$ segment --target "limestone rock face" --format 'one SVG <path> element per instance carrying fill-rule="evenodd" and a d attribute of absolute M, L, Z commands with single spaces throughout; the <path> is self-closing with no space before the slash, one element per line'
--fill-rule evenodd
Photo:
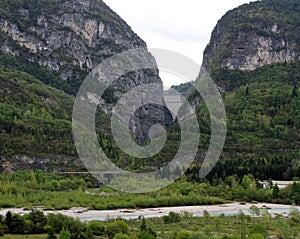
<path fill-rule="evenodd" d="M 24 61 L 36 64 L 49 70 L 61 79 L 61 85 L 64 84 L 69 87 L 67 90 L 58 84 L 58 88 L 62 89 L 67 93 L 75 95 L 84 79 L 92 69 L 109 57 L 126 50 L 146 47 L 145 42 L 137 36 L 127 24 L 101 0 L 70 0 L 66 1 L 56 0 L 39 0 L 41 1 L 28 0 L 15 3 L 0 4 L 3 13 L 0 17 L 0 35 L 1 43 L 0 54 L 4 56 L 13 56 Z M 98 98 L 98 102 L 106 113 L 111 114 L 113 104 L 113 100 L 118 98 L 127 91 L 139 85 L 153 83 L 162 84 L 157 69 L 147 69 L 145 70 L 135 71 L 118 79 L 112 86 L 112 91 L 110 97 L 114 99 L 109 102 Z M 149 107 L 144 109 L 149 116 L 155 113 L 155 121 L 148 119 L 148 124 L 159 123 L 165 125 L 169 125 L 172 120 L 168 115 L 168 112 L 162 107 Z M 142 132 L 142 127 L 139 122 L 144 121 L 137 116 L 133 122 L 131 129 L 137 140 L 141 145 L 149 138 L 147 132 Z M 157 94 L 162 96 L 162 90 L 158 90 Z"/>
<path fill-rule="evenodd" d="M 129 49 L 140 47 L 146 47 L 146 45 L 131 29 L 122 19 L 105 5 L 102 1 L 96 0 L 89 0 L 85 1 L 75 0 L 70 1 L 53 1 L 50 6 L 45 3 L 47 1 L 41 1 L 39 6 L 35 7 L 29 4 L 27 9 L 22 6 L 16 10 L 17 18 L 10 18 L 5 16 L 0 16 L 0 26 L 1 34 L 5 34 L 8 38 L 2 43 L 1 50 L 6 53 L 12 52 L 25 58 L 30 61 L 37 61 L 39 64 L 59 73 L 62 79 L 66 80 L 71 77 L 75 67 L 87 71 L 91 69 L 104 59 L 116 53 Z M 16 46 L 12 44 L 10 39 L 25 49 L 16 49 Z"/>
<path fill-rule="evenodd" d="M 265 0 L 243 5 L 226 13 L 219 21 L 212 33 L 210 42 L 204 52 L 203 63 L 204 67 L 211 71 L 218 68 L 223 68 L 245 70 L 253 70 L 264 65 L 268 64 L 288 62 L 300 59 L 300 39 L 299 35 L 300 31 L 300 2 L 295 0 L 289 0 L 284 2 Z"/>

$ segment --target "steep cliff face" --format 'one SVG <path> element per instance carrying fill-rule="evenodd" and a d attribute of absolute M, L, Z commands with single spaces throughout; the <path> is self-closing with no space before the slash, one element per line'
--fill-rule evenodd
<path fill-rule="evenodd" d="M 100 0 L 47 1 L 31 1 L 33 0 L 16 4 L 2 1 L 1 7 L 5 14 L 1 14 L 0 19 L 0 28 L 2 33 L 7 35 L 8 39 L 2 43 L 1 50 L 6 53 L 23 56 L 30 61 L 37 61 L 40 65 L 48 67 L 51 70 L 59 73 L 62 79 L 66 80 L 72 76 L 74 67 L 78 67 L 82 70 L 92 69 L 102 60 L 110 56 L 123 50 L 139 47 L 145 47 L 146 45 L 131 29 L 123 20 L 111 10 Z M 12 40 L 25 48 L 18 49 L 9 41 Z"/>
<path fill-rule="evenodd" d="M 299 156 L 293 152 L 299 152 L 300 132 L 300 113 L 299 109 L 300 99 L 300 0 L 262 0 L 241 6 L 226 13 L 218 22 L 212 34 L 210 42 L 204 52 L 203 65 L 208 71 L 221 91 L 226 111 L 227 136 L 221 159 L 216 165 L 208 177 L 215 181 L 222 175 L 237 175 L 241 178 L 249 173 L 258 178 L 264 179 L 269 177 L 283 180 L 292 179 L 299 170 Z M 189 101 L 195 105 L 200 123 L 200 129 L 209 133 L 211 123 L 209 116 L 213 117 L 208 111 L 198 92 L 193 90 L 189 97 Z"/>
<path fill-rule="evenodd" d="M 300 59 L 300 2 L 296 0 L 287 0 L 283 1 L 275 0 L 263 0 L 243 5 L 226 13 L 218 23 L 213 31 L 210 42 L 205 50 L 203 60 L 203 64 L 208 70 L 212 71 L 218 68 L 236 69 L 243 70 L 253 70 L 264 65 L 268 64 L 284 62 Z"/>
<path fill-rule="evenodd" d="M 1 48 L 1 52 L 5 55 L 12 55 L 27 61 L 36 63 L 40 66 L 48 69 L 61 79 L 61 82 L 57 82 L 54 86 L 63 90 L 67 93 L 76 94 L 77 91 L 88 72 L 105 59 L 115 54 L 129 49 L 146 47 L 145 42 L 138 37 L 122 19 L 100 0 L 73 0 L 69 1 L 53 0 L 42 0 L 16 1 L 1 1 L 0 8 L 2 13 L 0 16 L 0 32 L 2 41 Z M 120 95 L 138 85 L 150 83 L 162 84 L 156 69 L 151 70 L 146 70 L 136 71 L 124 76 L 113 84 L 111 92 L 106 92 L 106 96 L 100 103 L 105 111 L 110 114 L 112 105 Z M 145 133 L 137 132 L 132 132 L 137 135 L 140 143 L 147 138 Z M 165 121 L 164 113 L 162 108 L 150 110 L 149 115 L 153 111 L 160 110 L 160 122 Z M 163 92 L 157 92 L 159 95 Z M 65 87 L 61 87 L 64 83 Z"/>
<path fill-rule="evenodd" d="M 78 161 L 72 140 L 71 127 L 71 117 L 74 98 L 84 79 L 93 68 L 111 56 L 126 50 L 146 47 L 145 42 L 134 33 L 128 25 L 101 0 L 2 0 L 0 6 L 0 141 L 5 143 L 0 146 L 0 172 L 3 165 L 10 165 L 14 170 L 20 168 L 43 168 L 45 163 L 61 167 L 59 161 L 65 164 Z M 110 124 L 108 119 L 117 100 L 126 92 L 141 84 L 156 83 L 161 86 L 157 88 L 157 96 L 162 95 L 162 85 L 157 69 L 145 69 L 128 73 L 116 80 L 100 99 L 96 99 L 102 108 L 101 114 L 97 116 L 98 132 L 104 131 L 108 134 Z M 172 124 L 172 117 L 164 107 L 156 105 L 146 105 L 137 111 L 131 119 L 130 124 L 131 131 L 138 143 L 142 145 L 149 139 L 148 131 L 150 126 L 157 123 L 167 126 Z M 60 96 L 68 99 L 67 103 L 57 103 Z M 96 100 L 88 91 L 87 95 L 91 101 Z M 57 109 L 51 110 L 53 105 L 57 105 Z M 28 79 L 34 79 L 35 85 Z M 60 92 L 50 87 L 58 88 Z"/>

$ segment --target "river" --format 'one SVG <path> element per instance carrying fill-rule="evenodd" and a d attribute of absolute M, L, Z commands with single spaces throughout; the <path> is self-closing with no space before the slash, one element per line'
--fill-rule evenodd
<path fill-rule="evenodd" d="M 177 213 L 181 213 L 185 211 L 192 213 L 195 216 L 203 216 L 204 211 L 210 212 L 208 213 L 213 216 L 217 216 L 223 213 L 226 216 L 230 216 L 237 215 L 240 210 L 246 215 L 250 215 L 249 208 L 254 205 L 261 209 L 267 209 L 268 213 L 273 216 L 277 214 L 281 214 L 284 216 L 288 216 L 292 208 L 296 208 L 300 211 L 300 207 L 294 207 L 290 205 L 271 204 L 265 203 L 252 204 L 248 204 L 230 203 L 232 204 L 212 205 L 191 206 L 169 207 L 156 208 L 136 209 L 127 209 L 105 210 L 89 210 L 85 208 L 73 208 L 66 210 L 62 210 L 44 211 L 45 214 L 52 213 L 61 213 L 68 216 L 79 219 L 82 221 L 100 220 L 101 221 L 119 217 L 125 219 L 134 219 L 142 217 L 148 218 L 161 217 L 167 214 L 172 211 Z M 22 215 L 31 212 L 22 208 L 8 208 L 6 209 L 0 209 L 0 215 L 4 215 L 9 211 Z M 42 208 L 36 208 L 42 210 Z"/>

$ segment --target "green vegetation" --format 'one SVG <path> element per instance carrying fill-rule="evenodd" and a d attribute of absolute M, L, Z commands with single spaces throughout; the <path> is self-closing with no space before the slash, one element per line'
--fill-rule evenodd
<path fill-rule="evenodd" d="M 0 155 L 5 156 L 24 155 L 40 155 L 44 154 L 51 155 L 76 155 L 71 136 L 71 117 L 73 98 L 70 96 L 60 91 L 50 87 L 42 83 L 26 73 L 8 68 L 0 67 L 0 137 L 1 141 L 0 150 Z"/>
<path fill-rule="evenodd" d="M 164 206 L 190 205 L 204 205 L 222 203 L 227 201 L 216 196 L 210 196 L 207 194 L 197 193 L 206 189 L 206 185 L 201 185 L 182 182 L 170 186 L 157 192 L 139 195 L 124 193 L 114 191 L 105 187 L 98 189 L 92 189 L 95 184 L 95 180 L 89 174 L 81 177 L 72 175 L 67 176 L 56 174 L 46 174 L 40 170 L 36 172 L 30 171 L 19 171 L 13 174 L 0 174 L 0 193 L 1 199 L 0 204 L 0 208 L 17 207 L 45 206 L 48 210 L 55 209 L 66 209 L 79 206 L 86 207 L 93 209 L 135 208 L 161 207 Z M 178 188 L 187 186 L 185 190 Z"/>
<path fill-rule="evenodd" d="M 5 217 L 1 217 L 2 228 L 5 236 L 2 238 L 11 238 L 9 234 L 13 234 L 15 236 L 13 238 L 31 238 L 26 234 L 31 234 L 38 235 L 43 233 L 47 233 L 46 235 L 33 237 L 34 238 L 52 239 L 56 238 L 63 239 L 73 239 L 77 238 L 88 239 L 93 238 L 93 231 L 89 229 L 87 224 L 61 214 L 56 214 L 50 213 L 46 215 L 41 211 L 36 210 L 32 210 L 30 213 L 23 216 L 16 214 L 11 213 L 10 211 L 7 212 Z M 25 237 L 17 236 L 22 234 L 26 235 Z"/>
<path fill-rule="evenodd" d="M 116 219 L 104 221 L 81 222 L 61 214 L 54 214 L 50 213 L 46 215 L 43 212 L 34 210 L 28 214 L 21 216 L 8 212 L 5 217 L 1 217 L 0 220 L 4 233 L 3 239 L 7 239 L 12 238 L 16 239 L 31 238 L 48 238 L 74 239 L 79 238 L 86 239 L 100 238 L 107 239 L 153 239 L 157 238 L 166 239 L 212 239 L 236 239 L 241 238 L 262 239 L 270 237 L 289 239 L 300 237 L 300 212 L 296 209 L 292 209 L 290 213 L 290 218 L 286 218 L 278 214 L 275 218 L 270 216 L 267 210 L 263 209 L 260 216 L 252 218 L 240 212 L 235 216 L 226 217 L 223 215 L 212 217 L 207 211 L 203 217 L 185 216 L 187 212 L 178 213 L 170 212 L 167 217 L 174 217 L 174 214 L 178 220 L 170 222 L 166 222 L 164 218 L 160 218 L 129 220 Z M 25 235 L 23 236 L 19 235 L 22 231 Z M 18 221 L 18 224 L 14 223 Z"/>
<path fill-rule="evenodd" d="M 172 86 L 171 88 L 172 88 L 179 92 L 183 94 L 188 94 L 193 86 L 194 85 L 190 82 L 186 82 L 188 83 L 183 83 L 179 85 Z"/>
<path fill-rule="evenodd" d="M 227 116 L 228 136 L 221 159 L 206 179 L 199 179 L 198 175 L 203 154 L 207 149 L 210 138 L 210 118 L 204 102 L 195 106 L 201 132 L 198 158 L 180 179 L 173 184 L 156 192 L 138 195 L 119 192 L 103 187 L 93 189 L 100 185 L 88 174 L 79 175 L 52 173 L 48 174 L 39 170 L 10 172 L 6 169 L 0 176 L 0 208 L 44 206 L 45 210 L 64 209 L 81 206 L 90 209 L 143 208 L 170 206 L 205 205 L 223 203 L 233 201 L 283 203 L 293 205 L 300 205 L 300 184 L 296 182 L 284 189 L 279 189 L 278 185 L 271 185 L 271 189 L 263 189 L 257 180 L 264 179 L 292 180 L 300 177 L 300 91 L 300 61 L 268 65 L 252 71 L 244 71 L 212 68 L 213 79 L 227 90 L 223 95 Z M 0 33 L 0 40 L 9 42 L 13 49 L 20 50 L 21 56 L 13 56 L 0 53 L 0 156 L 9 159 L 23 155 L 44 158 L 59 157 L 77 159 L 77 153 L 72 141 L 71 126 L 71 118 L 74 96 L 87 72 L 78 68 L 72 70 L 75 76 L 63 82 L 58 75 L 39 65 L 28 61 L 23 56 L 27 50 L 19 46 L 8 37 Z M 235 217 L 211 217 L 206 211 L 201 219 L 186 213 L 179 214 L 172 212 L 161 218 L 126 221 L 118 220 L 84 223 L 61 215 L 47 214 L 33 210 L 30 214 L 22 216 L 8 213 L 5 218 L 0 218 L 0 235 L 4 233 L 4 238 L 25 238 L 16 234 L 27 234 L 26 238 L 94 238 L 172 238 L 176 239 L 189 238 L 265 238 L 268 234 L 280 238 L 299 238 L 300 224 L 299 212 L 295 211 L 289 219 L 281 217 L 272 218 L 264 211 L 252 205 L 250 212 L 255 217 L 251 218 L 240 213 Z M 238 11 L 230 12 L 224 22 L 232 21 L 228 26 L 233 24 L 233 32 L 257 32 L 261 35 L 270 35 L 262 27 L 268 26 L 270 15 L 278 25 L 285 25 L 289 34 L 284 35 L 294 42 L 299 42 L 299 3 L 291 0 L 285 2 L 266 0 L 255 3 L 263 13 L 257 15 L 252 9 L 252 5 L 245 5 Z M 109 117 L 99 109 L 96 113 L 96 130 L 100 145 L 116 165 L 127 170 L 147 172 L 159 168 L 176 154 L 180 140 L 180 130 L 178 125 L 168 129 L 168 140 L 162 151 L 154 157 L 145 160 L 130 157 L 120 150 L 115 143 L 111 134 Z M 0 13 L 18 25 L 21 30 L 28 31 L 28 27 L 35 24 L 38 10 L 56 11 L 58 1 L 51 1 L 51 8 L 44 7 L 49 1 L 4 0 L 0 4 Z M 29 9 L 30 18 L 18 20 L 19 12 L 15 10 L 18 3 Z M 102 14 L 111 10 L 103 6 L 99 17 L 111 25 L 116 21 L 115 16 Z M 114 103 L 117 99 L 110 87 L 103 97 L 108 103 Z M 184 84 L 174 88 L 181 92 L 187 92 L 191 84 Z M 218 60 L 222 60 L 228 52 L 228 48 L 223 48 Z M 194 90 L 189 96 L 191 101 L 199 96 Z M 111 42 L 111 47 L 116 51 L 121 51 L 119 47 Z M 99 9 L 95 8 L 91 15 L 98 16 Z M 238 24 L 243 18 L 250 24 Z M 280 20 L 273 14 L 280 11 Z M 233 42 L 230 34 L 225 40 Z M 72 32 L 69 27 L 60 30 Z M 72 165 L 72 169 L 76 170 L 77 165 Z"/>
<path fill-rule="evenodd" d="M 71 116 L 73 107 L 74 97 L 45 84 L 29 74 L 8 66 L 4 67 L 0 66 L 0 138 L 1 142 L 0 149 L 0 155 L 11 159 L 14 155 L 25 155 L 31 157 L 44 157 L 53 158 L 59 156 L 77 158 L 77 153 L 73 143 L 71 127 Z M 176 154 L 176 150 L 179 144 L 178 140 L 181 134 L 175 133 L 170 136 L 163 151 L 156 156 L 146 160 L 142 160 L 138 158 L 129 157 L 117 147 L 112 138 L 110 127 L 110 119 L 100 108 L 96 113 L 96 130 L 98 133 L 99 143 L 109 157 L 119 166 L 127 169 L 147 171 L 150 171 Z M 110 102 L 115 100 L 109 88 L 103 98 Z M 72 165 L 73 169 L 77 169 L 78 165 Z"/>
<path fill-rule="evenodd" d="M 233 81 L 236 85 L 232 92 L 225 93 L 224 98 L 227 114 L 228 135 L 222 158 L 208 178 L 211 184 L 215 185 L 216 180 L 220 177 L 224 180 L 226 176 L 236 175 L 240 178 L 249 173 L 253 174 L 258 179 L 281 179 L 290 180 L 294 177 L 300 177 L 299 162 L 299 132 L 300 122 L 298 105 L 300 100 L 300 94 L 297 85 L 300 81 L 299 62 L 283 64 L 277 64 L 263 67 L 253 72 L 245 72 L 224 70 L 215 75 L 217 80 L 222 76 L 225 82 Z M 71 126 L 71 119 L 72 107 L 74 98 L 60 91 L 48 86 L 31 76 L 21 71 L 0 67 L 0 123 L 0 138 L 2 143 L 0 147 L 0 155 L 10 157 L 17 155 L 40 156 L 46 155 L 51 157 L 61 155 L 78 157 L 72 141 Z M 128 170 L 151 171 L 174 156 L 179 145 L 180 129 L 176 126 L 168 130 L 168 140 L 162 151 L 154 157 L 144 160 L 129 157 L 117 147 L 111 136 L 109 118 L 103 113 L 98 110 L 96 118 L 96 127 L 99 137 L 99 143 L 109 157 L 119 166 Z M 210 119 L 204 104 L 200 103 L 196 108 L 199 118 L 201 133 L 199 151 L 206 151 L 210 136 Z M 196 180 L 198 171 L 201 164 L 195 163 L 196 168 L 190 167 L 187 174 L 189 179 Z M 191 99 L 196 96 L 192 94 Z"/>
<path fill-rule="evenodd" d="M 229 92 L 223 94 L 228 118 L 228 135 L 222 158 L 208 177 L 210 184 L 216 186 L 220 178 L 224 181 L 231 176 L 236 176 L 241 181 L 244 175 L 251 174 L 257 179 L 283 179 L 290 180 L 296 177 L 300 177 L 299 148 L 299 132 L 300 122 L 298 106 L 299 102 L 300 62 L 296 61 L 287 63 L 277 64 L 262 67 L 254 71 L 233 71 L 226 69 L 213 68 L 212 76 L 219 84 L 224 86 Z M 74 97 L 87 71 L 76 67 L 72 70 L 74 75 L 65 81 L 60 78 L 59 74 L 28 60 L 28 50 L 20 46 L 6 34 L 0 34 L 0 40 L 6 42 L 12 49 L 16 49 L 21 54 L 13 55 L 1 53 L 0 58 L 0 155 L 8 159 L 24 155 L 41 158 L 70 157 L 77 159 L 77 153 L 72 141 L 71 126 L 71 116 Z M 227 37 L 225 41 L 238 32 L 243 31 L 260 32 L 258 28 L 249 29 L 249 25 L 261 28 L 268 26 L 270 18 L 285 29 L 289 40 L 297 41 L 299 34 L 299 2 L 294 0 L 288 0 L 284 3 L 278 1 L 265 0 L 241 6 L 238 10 L 231 11 L 223 18 L 224 23 L 233 28 L 232 34 Z M 116 165 L 127 170 L 146 172 L 156 170 L 173 158 L 177 151 L 180 139 L 180 130 L 177 125 L 168 129 L 168 140 L 162 151 L 157 155 L 149 159 L 141 159 L 130 157 L 120 150 L 115 143 L 111 134 L 109 117 L 99 110 L 96 116 L 96 127 L 100 145 Z M 17 24 L 21 30 L 25 32 L 29 31 L 28 26 L 35 26 L 38 15 L 42 12 L 46 15 L 55 12 L 61 12 L 59 0 L 43 1 L 29 0 L 5 0 L 0 2 L 0 11 L 2 16 Z M 201 134 L 200 138 L 199 155 L 206 150 L 210 137 L 210 119 L 204 104 L 200 103 L 196 108 L 199 119 Z M 121 32 L 122 24 L 115 24 L 120 19 L 108 9 L 100 0 L 89 14 L 99 17 L 107 24 L 119 25 L 116 30 Z M 198 173 L 201 163 L 201 157 L 187 171 L 187 179 L 192 182 L 199 182 Z M 103 97 L 108 103 L 113 103 L 117 99 L 109 87 Z M 189 83 L 176 87 L 180 91 L 188 91 Z M 29 17 L 21 16 L 20 7 L 28 10 Z M 193 99 L 197 95 L 193 91 L 189 98 Z M 62 49 L 59 53 L 64 57 L 65 53 Z M 71 31 L 66 28 L 61 31 Z M 79 166 L 71 165 L 74 169 Z M 62 58 L 67 61 L 71 59 Z"/>
<path fill-rule="evenodd" d="M 195 182 L 188 182 L 185 175 L 182 179 L 158 191 L 144 194 L 134 194 L 118 192 L 106 187 L 94 188 L 97 184 L 94 178 L 87 174 L 82 176 L 54 174 L 46 174 L 40 170 L 36 172 L 30 171 L 19 171 L 13 174 L 0 174 L 0 208 L 19 207 L 31 208 L 29 207 L 44 206 L 46 210 L 61 209 L 68 209 L 72 207 L 83 207 L 100 210 L 122 208 L 144 208 L 174 206 L 205 205 L 209 205 L 220 204 L 232 201 L 263 202 L 291 204 L 300 205 L 300 184 L 296 182 L 284 189 L 278 189 L 276 184 L 269 189 L 263 189 L 261 185 L 256 181 L 252 175 L 246 175 L 239 179 L 237 176 L 232 176 L 226 177 L 224 181 L 219 177 L 217 185 L 211 185 L 206 179 L 199 183 Z M 177 221 L 177 217 L 165 217 L 165 221 L 172 222 Z M 256 214 L 255 209 L 252 214 Z"/>
<path fill-rule="evenodd" d="M 83 79 L 87 76 L 87 72 L 76 67 L 74 67 L 73 72 L 73 77 L 69 78 L 65 81 L 61 79 L 57 73 L 51 71 L 47 68 L 42 66 L 35 62 L 31 62 L 19 56 L 14 56 L 6 54 L 0 52 L 0 65 L 4 67 L 4 68 L 8 68 L 17 72 L 25 72 L 33 77 L 46 84 L 62 91 L 68 94 L 72 95 L 76 95 L 82 83 Z M 22 54 L 28 54 L 28 49 L 21 47 L 16 43 L 12 41 L 12 39 L 7 36 L 0 34 L 0 39 L 4 41 L 4 40 L 10 43 L 13 48 L 17 48 L 20 51 L 25 52 Z"/>
<path fill-rule="evenodd" d="M 300 156 L 299 152 L 300 138 L 300 113 L 299 109 L 300 99 L 299 85 L 300 79 L 300 62 L 297 61 L 289 63 L 277 64 L 264 66 L 254 71 L 244 71 L 223 69 L 214 73 L 215 79 L 220 85 L 225 84 L 229 91 L 223 94 L 227 117 L 227 137 L 223 153 L 219 161 L 216 166 L 208 176 L 208 178 L 212 185 L 216 185 L 220 178 L 224 179 L 229 176 L 234 175 L 240 178 L 249 173 L 253 174 L 256 179 L 265 180 L 270 178 L 281 180 L 291 180 L 295 177 L 300 177 Z M 210 129 L 210 121 L 208 112 L 203 102 L 196 106 L 196 109 L 200 124 L 200 129 L 203 134 L 200 140 L 201 143 L 199 151 L 204 151 L 209 143 Z M 188 177 L 192 180 L 196 180 L 201 163 L 195 163 L 195 168 L 191 167 L 187 173 Z M 194 100 L 198 95 L 195 90 L 190 96 L 190 100 Z"/>
<path fill-rule="evenodd" d="M 223 154 L 213 171 L 208 175 L 207 180 L 199 180 L 198 173 L 202 161 L 197 161 L 187 170 L 186 175 L 181 179 L 190 182 L 186 185 L 181 181 L 161 192 L 137 196 L 113 192 L 113 197 L 99 197 L 95 195 L 86 195 L 82 197 L 78 194 L 78 190 L 82 192 L 94 184 L 93 180 L 72 176 L 74 183 L 63 177 L 50 174 L 49 179 L 32 184 L 30 180 L 22 178 L 21 173 L 1 176 L 2 207 L 15 206 L 43 205 L 49 208 L 68 208 L 74 206 L 85 206 L 98 209 L 125 207 L 126 208 L 183 205 L 211 204 L 228 200 L 292 203 L 299 204 L 299 191 L 298 186 L 291 187 L 286 190 L 263 190 L 257 183 L 257 179 L 280 179 L 291 180 L 295 177 L 300 177 L 299 162 L 299 134 L 300 120 L 299 115 L 300 91 L 293 84 L 298 81 L 298 62 L 263 67 L 253 72 L 245 72 L 240 76 L 241 72 L 234 71 L 223 74 L 226 79 L 242 79 L 248 83 L 236 87 L 233 91 L 224 94 L 224 98 L 228 120 L 228 135 Z M 74 98 L 62 92 L 44 84 L 26 73 L 8 68 L 0 68 L 0 96 L 0 135 L 1 141 L 0 154 L 9 158 L 15 155 L 30 155 L 35 156 L 54 155 L 76 156 L 71 134 L 71 112 Z M 112 139 L 108 117 L 98 111 L 96 117 L 96 127 L 99 138 L 99 142 L 106 154 L 112 158 L 117 165 L 128 170 L 150 171 L 157 167 L 170 158 L 176 153 L 180 136 L 180 129 L 176 126 L 168 130 L 168 140 L 162 152 L 153 158 L 146 160 L 136 159 L 128 156 L 118 148 Z M 201 132 L 199 152 L 206 151 L 210 136 L 210 124 L 209 115 L 204 104 L 200 103 L 196 108 L 199 118 Z M 289 82 L 293 71 L 295 80 Z M 257 186 L 251 188 L 249 184 Z M 275 77 L 271 82 L 270 78 Z"/>

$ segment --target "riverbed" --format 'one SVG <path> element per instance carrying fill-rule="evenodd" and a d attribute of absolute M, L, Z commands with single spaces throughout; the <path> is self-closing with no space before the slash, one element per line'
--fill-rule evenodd
<path fill-rule="evenodd" d="M 237 215 L 241 209 L 245 215 L 250 215 L 249 208 L 254 205 L 261 209 L 267 209 L 269 214 L 273 216 L 280 214 L 284 216 L 288 217 L 289 214 L 292 208 L 296 208 L 300 211 L 300 207 L 294 207 L 290 205 L 272 204 L 264 203 L 252 204 L 248 204 L 232 203 L 230 204 L 211 205 L 191 206 L 167 207 L 156 208 L 136 209 L 127 209 L 105 210 L 89 210 L 86 208 L 81 208 L 79 207 L 66 210 L 44 210 L 41 208 L 36 208 L 44 211 L 45 214 L 52 213 L 60 213 L 71 217 L 80 219 L 81 221 L 85 221 L 98 220 L 103 221 L 115 218 L 131 219 L 135 219 L 143 217 L 146 218 L 162 217 L 172 211 L 177 213 L 181 213 L 185 211 L 192 213 L 195 216 L 203 216 L 204 211 L 210 212 L 208 213 L 213 216 L 218 216 L 222 214 L 226 216 L 230 216 Z M 23 208 L 7 208 L 0 210 L 0 215 L 4 215 L 9 211 L 18 214 L 23 215 L 31 211 Z"/>

